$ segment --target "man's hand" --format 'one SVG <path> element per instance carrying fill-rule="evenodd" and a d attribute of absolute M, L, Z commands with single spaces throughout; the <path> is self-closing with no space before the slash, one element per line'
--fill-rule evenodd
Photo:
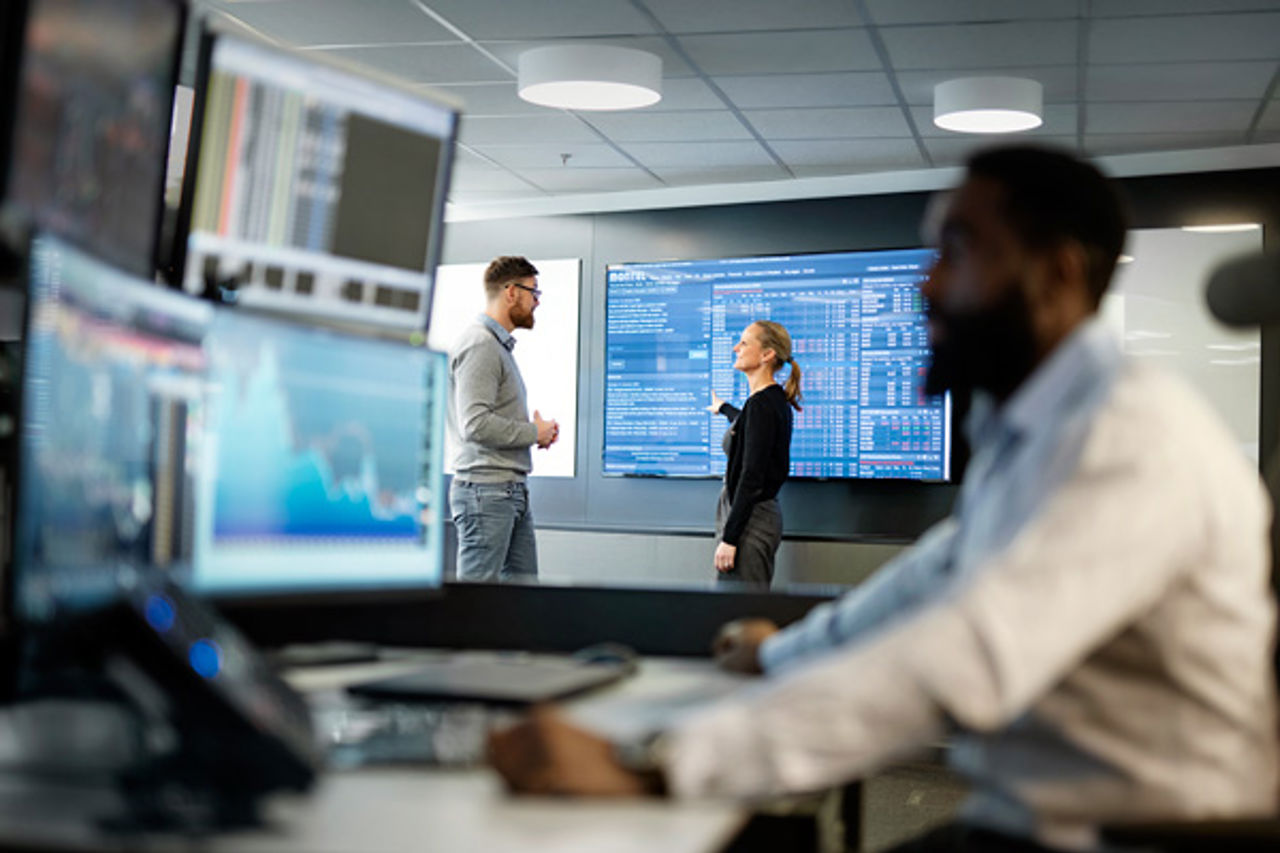
<path fill-rule="evenodd" d="M 729 622 L 720 629 L 712 644 L 712 651 L 718 665 L 722 668 L 730 671 L 753 674 L 763 673 L 758 651 L 765 639 L 779 631 L 777 624 L 768 619 L 758 618 L 748 618 Z"/>
<path fill-rule="evenodd" d="M 555 420 L 546 420 L 542 419 L 539 411 L 535 410 L 533 416 L 533 421 L 537 427 L 537 446 L 544 449 L 550 447 L 558 438 L 559 429 L 558 424 Z"/>
<path fill-rule="evenodd" d="M 628 770 L 617 761 L 612 743 L 569 724 L 556 712 L 546 707 L 535 707 L 526 720 L 506 729 L 491 733 L 488 742 L 488 760 L 515 793 L 615 797 L 638 796 L 658 793 L 659 783 L 656 778 Z"/>
<path fill-rule="evenodd" d="M 710 393 L 711 397 L 711 402 L 707 409 L 711 414 L 718 414 L 724 402 L 713 389 Z"/>
<path fill-rule="evenodd" d="M 713 556 L 713 562 L 717 571 L 724 573 L 733 570 L 736 557 L 736 546 L 728 544 L 724 542 L 719 542 Z"/>

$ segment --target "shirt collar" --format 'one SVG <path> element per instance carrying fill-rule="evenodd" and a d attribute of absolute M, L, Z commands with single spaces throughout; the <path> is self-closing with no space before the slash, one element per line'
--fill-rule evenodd
<path fill-rule="evenodd" d="M 1031 433 L 1058 419 L 1081 393 L 1113 373 L 1122 360 L 1121 349 L 1111 331 L 1096 314 L 1077 328 L 1035 369 L 1001 407 L 985 392 L 975 393 L 966 427 L 971 443 L 980 444 L 995 430 L 1004 430 L 1016 434 Z"/>
<path fill-rule="evenodd" d="M 516 341 L 513 335 L 489 315 L 481 313 L 479 317 L 480 322 L 488 328 L 495 336 L 501 345 L 509 351 L 513 351 Z"/>

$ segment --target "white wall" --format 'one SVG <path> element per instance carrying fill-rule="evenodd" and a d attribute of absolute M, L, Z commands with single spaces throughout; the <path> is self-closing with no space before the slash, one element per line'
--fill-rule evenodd
<path fill-rule="evenodd" d="M 573 531 L 542 528 L 537 530 L 541 583 L 587 586 L 713 587 L 715 583 L 711 557 L 715 545 L 711 536 L 660 535 Z M 778 552 L 774 589 L 800 584 L 832 584 L 847 585 L 859 583 L 906 546 L 900 545 L 821 541 L 785 541 Z"/>

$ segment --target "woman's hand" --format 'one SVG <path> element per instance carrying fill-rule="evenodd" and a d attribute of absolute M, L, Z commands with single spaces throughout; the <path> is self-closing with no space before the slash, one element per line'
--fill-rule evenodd
<path fill-rule="evenodd" d="M 711 402 L 707 409 L 711 414 L 718 414 L 724 402 L 713 389 L 710 393 L 711 398 Z"/>
<path fill-rule="evenodd" d="M 713 559 L 715 567 L 719 572 L 727 572 L 733 570 L 736 557 L 736 546 L 728 544 L 724 542 L 720 542 L 715 551 Z"/>

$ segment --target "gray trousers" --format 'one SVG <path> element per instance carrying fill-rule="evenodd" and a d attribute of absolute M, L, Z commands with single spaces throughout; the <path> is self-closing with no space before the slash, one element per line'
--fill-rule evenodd
<path fill-rule="evenodd" d="M 719 581 L 768 588 L 772 580 L 776 553 L 781 542 L 783 525 L 780 507 L 775 498 L 755 504 L 737 547 L 734 568 L 726 573 L 714 570 Z M 721 489 L 716 512 L 716 543 L 720 542 L 731 505 L 727 489 Z"/>
<path fill-rule="evenodd" d="M 456 575 L 459 580 L 489 582 L 513 580 L 536 580 L 538 571 L 535 534 L 527 487 L 523 482 L 489 483 L 474 483 L 454 478 L 449 495 L 452 518 L 456 529 L 458 544 Z"/>

